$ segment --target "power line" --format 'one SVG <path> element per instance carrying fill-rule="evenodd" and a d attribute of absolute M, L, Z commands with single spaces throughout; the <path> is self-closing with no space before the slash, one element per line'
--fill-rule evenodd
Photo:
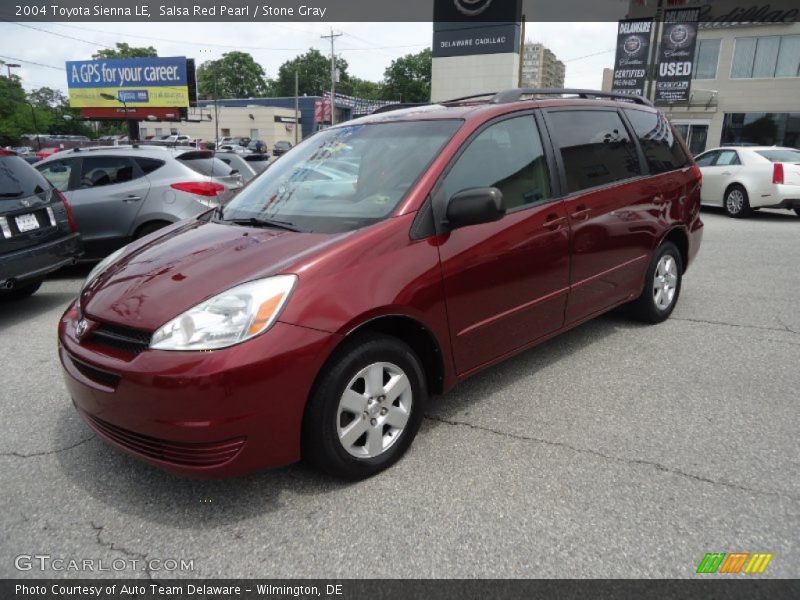
<path fill-rule="evenodd" d="M 594 53 L 582 56 L 566 59 L 563 61 L 564 63 L 571 62 L 605 54 L 616 51 L 616 48 L 610 49 Z"/>
<path fill-rule="evenodd" d="M 39 28 L 28 25 L 23 23 L 7 21 L 6 22 L 22 27 L 52 35 L 66 39 L 68 39 L 104 48 L 112 48 L 106 45 L 93 42 L 83 39 Z"/>
<path fill-rule="evenodd" d="M 41 67 L 53 69 L 64 72 L 66 67 L 60 67 L 23 59 L 7 56 L 0 56 L 4 60 L 16 61 L 28 64 L 32 64 Z"/>

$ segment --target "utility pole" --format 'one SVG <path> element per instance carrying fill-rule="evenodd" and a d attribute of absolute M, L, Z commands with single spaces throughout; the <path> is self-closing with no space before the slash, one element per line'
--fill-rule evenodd
<path fill-rule="evenodd" d="M 299 140 L 299 132 L 298 130 L 300 126 L 299 105 L 299 74 L 297 70 L 295 70 L 295 126 L 294 124 L 295 132 L 295 145 L 297 145 Z"/>
<path fill-rule="evenodd" d="M 330 39 L 331 47 L 331 126 L 335 125 L 335 95 L 336 73 L 335 53 L 334 46 L 335 39 L 342 36 L 344 34 L 334 34 L 331 27 L 331 33 L 320 37 L 324 39 Z"/>

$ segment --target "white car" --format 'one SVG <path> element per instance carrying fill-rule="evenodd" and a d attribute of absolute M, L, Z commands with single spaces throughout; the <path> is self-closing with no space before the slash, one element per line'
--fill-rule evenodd
<path fill-rule="evenodd" d="M 792 148 L 771 146 L 731 146 L 712 149 L 697 156 L 695 160 L 702 173 L 701 202 L 706 205 L 723 207 L 729 216 L 737 218 L 747 216 L 755 209 L 764 208 L 793 209 L 800 217 L 800 150 Z"/>

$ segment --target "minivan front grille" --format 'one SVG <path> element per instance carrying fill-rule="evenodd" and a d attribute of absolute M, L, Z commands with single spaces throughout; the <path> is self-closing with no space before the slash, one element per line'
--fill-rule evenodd
<path fill-rule="evenodd" d="M 151 333 L 122 326 L 106 323 L 100 323 L 92 330 L 90 338 L 91 342 L 99 345 L 113 348 L 128 353 L 138 355 L 149 347 L 152 335 Z"/>

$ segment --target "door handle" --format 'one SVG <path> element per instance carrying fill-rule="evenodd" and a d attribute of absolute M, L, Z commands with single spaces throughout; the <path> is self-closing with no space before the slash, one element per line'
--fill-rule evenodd
<path fill-rule="evenodd" d="M 546 218 L 544 227 L 550 231 L 554 231 L 558 230 L 563 222 L 566 221 L 566 217 L 561 216 L 555 213 L 550 213 Z"/>
<path fill-rule="evenodd" d="M 727 172 L 722 172 L 721 175 L 726 176 L 732 175 L 730 171 Z"/>
<path fill-rule="evenodd" d="M 143 198 L 140 196 L 132 195 L 128 195 L 121 200 L 124 202 L 132 202 L 139 201 Z"/>
<path fill-rule="evenodd" d="M 591 210 L 584 205 L 578 205 L 574 211 L 571 216 L 573 220 L 578 221 L 584 220 L 588 219 Z"/>

